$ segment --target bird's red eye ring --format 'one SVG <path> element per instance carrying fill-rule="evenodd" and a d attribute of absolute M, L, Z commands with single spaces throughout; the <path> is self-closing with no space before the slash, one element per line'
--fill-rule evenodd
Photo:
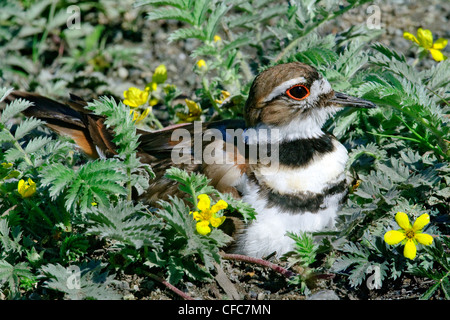
<path fill-rule="evenodd" d="M 291 98 L 295 100 L 302 100 L 309 96 L 310 92 L 308 88 L 306 86 L 302 85 L 295 85 L 290 88 L 286 90 L 286 94 Z"/>

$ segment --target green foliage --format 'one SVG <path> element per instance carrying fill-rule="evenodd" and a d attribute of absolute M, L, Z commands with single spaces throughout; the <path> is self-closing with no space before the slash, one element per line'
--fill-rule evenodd
<path fill-rule="evenodd" d="M 115 300 L 120 298 L 120 295 L 116 292 L 112 286 L 115 282 L 113 279 L 115 275 L 108 275 L 108 272 L 101 272 L 104 267 L 99 261 L 92 261 L 78 265 L 72 265 L 65 267 L 59 264 L 49 264 L 43 267 L 42 272 L 50 279 L 43 284 L 49 288 L 63 293 L 65 299 L 76 300 Z"/>
<path fill-rule="evenodd" d="M 241 200 L 237 200 L 229 194 L 222 194 L 207 184 L 211 181 L 201 174 L 195 173 L 188 174 L 188 173 L 175 167 L 172 167 L 166 171 L 166 177 L 179 183 L 179 189 L 183 192 L 187 194 L 186 200 L 193 204 L 196 208 L 197 204 L 197 197 L 201 194 L 213 194 L 219 197 L 226 202 L 227 202 L 228 206 L 227 210 L 231 213 L 236 212 L 243 217 L 246 222 L 249 222 L 255 218 L 256 212 L 251 206 Z"/>
<path fill-rule="evenodd" d="M 227 244 L 231 239 L 220 230 L 216 229 L 206 236 L 202 236 L 196 232 L 195 223 L 192 217 L 189 213 L 189 208 L 185 205 L 183 201 L 177 198 L 171 198 L 169 202 L 160 201 L 159 203 L 162 208 L 158 211 L 158 215 L 166 222 L 168 228 L 166 237 L 163 245 L 164 249 L 160 252 L 153 252 L 148 255 L 148 264 L 151 266 L 158 266 L 167 272 L 167 279 L 171 284 L 176 284 L 181 280 L 184 275 L 193 280 L 205 280 L 211 277 L 211 271 L 214 266 L 214 262 L 220 262 L 219 248 Z"/>
<path fill-rule="evenodd" d="M 282 257 L 287 260 L 290 267 L 294 266 L 296 270 L 300 271 L 297 275 L 288 280 L 291 285 L 298 286 L 300 293 L 309 294 L 308 282 L 312 279 L 316 271 L 313 265 L 316 262 L 319 246 L 315 243 L 312 235 L 304 232 L 297 234 L 288 231 L 287 236 L 295 242 L 293 251 L 287 253 Z"/>
<path fill-rule="evenodd" d="M 191 214 L 191 210 L 184 201 L 176 197 L 170 197 L 170 201 L 159 201 L 160 208 L 157 213 L 167 224 L 167 233 L 162 252 L 152 252 L 148 258 L 148 263 L 167 270 L 167 280 L 173 284 L 178 283 L 184 275 L 193 280 L 206 280 L 211 278 L 211 272 L 214 267 L 214 263 L 220 263 L 219 250 L 231 242 L 230 236 L 226 235 L 222 230 L 214 228 L 208 235 L 201 235 L 196 230 L 196 224 Z M 166 171 L 166 177 L 178 182 L 180 190 L 186 193 L 185 200 L 196 208 L 198 194 L 211 194 L 228 201 L 232 198 L 219 193 L 208 184 L 209 180 L 203 175 L 194 173 L 190 174 L 177 168 L 172 168 Z M 229 202 L 229 209 L 240 213 L 247 219 L 254 215 L 254 210 L 240 201 L 233 200 Z"/>
<path fill-rule="evenodd" d="M 448 250 L 450 247 L 450 239 L 447 237 L 443 237 L 442 241 L 437 238 L 435 246 L 427 249 L 427 255 L 424 257 L 419 265 L 412 267 L 411 271 L 415 276 L 426 277 L 432 279 L 434 283 L 423 295 L 420 299 L 426 300 L 432 298 L 439 288 L 446 300 L 450 300 L 450 258 L 448 254 Z"/>
<path fill-rule="evenodd" d="M 311 235 L 304 232 L 299 234 L 295 234 L 290 232 L 286 235 L 293 240 L 294 240 L 295 244 L 294 250 L 293 254 L 290 254 L 290 262 L 292 265 L 298 263 L 304 266 L 308 266 L 313 264 L 316 260 L 317 251 L 318 249 L 318 245 L 314 243 L 314 239 Z"/>
<path fill-rule="evenodd" d="M 86 231 L 88 234 L 97 235 L 102 238 L 114 240 L 126 245 L 139 249 L 144 246 L 153 248 L 159 252 L 161 249 L 162 236 L 159 229 L 162 223 L 160 219 L 146 213 L 145 208 L 142 204 L 133 205 L 131 202 L 121 200 L 115 205 L 93 207 L 87 215 L 87 222 L 88 226 Z"/>
<path fill-rule="evenodd" d="M 92 203 L 97 201 L 101 204 L 105 206 L 110 202 L 109 195 L 126 195 L 126 191 L 117 181 L 125 180 L 125 175 L 117 171 L 121 165 L 117 160 L 111 159 L 106 160 L 98 160 L 88 163 L 76 171 L 66 168 L 60 164 L 56 164 L 46 167 L 43 172 L 42 186 L 49 186 L 50 195 L 54 198 L 65 192 L 65 206 L 68 211 L 73 211 L 79 208 L 83 212 L 92 207 Z"/>

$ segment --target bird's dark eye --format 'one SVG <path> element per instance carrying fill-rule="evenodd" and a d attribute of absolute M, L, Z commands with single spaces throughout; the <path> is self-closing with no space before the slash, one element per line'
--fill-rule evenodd
<path fill-rule="evenodd" d="M 286 92 L 287 95 L 291 98 L 297 100 L 302 100 L 309 96 L 310 93 L 307 87 L 303 85 L 294 85 L 293 87 L 289 88 Z"/>

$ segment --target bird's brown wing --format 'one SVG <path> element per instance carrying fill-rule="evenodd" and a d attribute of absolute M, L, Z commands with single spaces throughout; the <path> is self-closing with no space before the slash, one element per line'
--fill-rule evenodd
<path fill-rule="evenodd" d="M 172 186 L 173 182 L 164 177 L 165 171 L 173 166 L 191 172 L 203 173 L 211 180 L 210 184 L 221 192 L 231 193 L 234 197 L 239 197 L 236 187 L 240 180 L 242 175 L 247 169 L 247 161 L 234 144 L 241 138 L 245 123 L 240 120 L 225 120 L 216 122 L 197 124 L 186 124 L 165 129 L 155 132 L 143 133 L 140 138 L 139 155 L 144 162 L 150 163 L 156 175 L 155 181 L 147 192 L 146 197 L 152 202 L 158 199 L 163 199 L 169 194 L 177 194 L 177 190 Z M 229 140 L 230 133 L 235 133 L 235 139 Z"/>
<path fill-rule="evenodd" d="M 192 172 L 204 173 L 211 181 L 211 185 L 223 192 L 229 192 L 238 197 L 235 187 L 238 183 L 241 176 L 247 169 L 246 160 L 235 145 L 240 138 L 245 125 L 242 120 L 225 120 L 220 122 L 203 123 L 200 128 L 192 124 L 175 125 L 155 132 L 137 130 L 140 135 L 138 154 L 142 162 L 150 164 L 156 176 L 147 192 L 143 196 L 144 200 L 152 204 L 159 199 L 167 199 L 168 194 L 177 195 L 178 188 L 173 181 L 164 177 L 166 170 L 173 166 Z M 90 157 L 97 158 L 102 154 L 108 157 L 117 154 L 113 140 L 113 131 L 104 125 L 104 118 L 96 115 L 84 108 L 87 104 L 84 100 L 75 95 L 70 95 L 70 101 L 64 104 L 34 93 L 15 91 L 8 96 L 7 101 L 21 98 L 29 101 L 34 104 L 23 112 L 27 117 L 34 117 L 45 121 L 47 126 L 59 134 L 69 136 Z M 227 137 L 231 134 L 236 133 L 232 141 Z M 212 139 L 205 133 L 213 131 Z M 183 197 L 182 193 L 177 196 Z"/>

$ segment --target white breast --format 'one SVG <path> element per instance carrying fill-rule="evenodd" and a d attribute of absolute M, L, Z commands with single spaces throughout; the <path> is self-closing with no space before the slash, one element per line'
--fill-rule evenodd
<path fill-rule="evenodd" d="M 278 207 L 270 207 L 267 200 L 262 196 L 258 185 L 248 179 L 242 184 L 243 201 L 250 203 L 257 213 L 256 220 L 249 225 L 242 236 L 238 240 L 237 252 L 256 257 L 263 257 L 275 252 L 280 256 L 293 249 L 294 241 L 285 235 L 288 231 L 297 233 L 301 231 L 312 232 L 334 227 L 335 222 L 340 202 L 345 194 L 341 192 L 324 197 L 323 206 L 318 212 L 306 212 L 299 207 L 299 213 L 285 212 Z M 314 161 L 309 166 L 289 169 L 283 168 L 277 172 L 260 170 L 257 176 L 257 180 L 281 194 L 285 194 L 301 192 L 320 193 L 329 186 L 345 178 L 344 168 L 348 157 L 346 148 L 335 140 L 335 150 Z"/>
<path fill-rule="evenodd" d="M 335 151 L 327 153 L 318 158 L 313 159 L 310 164 L 304 167 L 297 167 L 291 168 L 287 167 L 269 166 L 257 168 L 254 172 L 257 179 L 262 183 L 282 194 L 306 192 L 320 193 L 329 185 L 343 178 L 346 163 L 348 158 L 348 154 L 346 148 L 337 141 L 334 141 Z"/>

